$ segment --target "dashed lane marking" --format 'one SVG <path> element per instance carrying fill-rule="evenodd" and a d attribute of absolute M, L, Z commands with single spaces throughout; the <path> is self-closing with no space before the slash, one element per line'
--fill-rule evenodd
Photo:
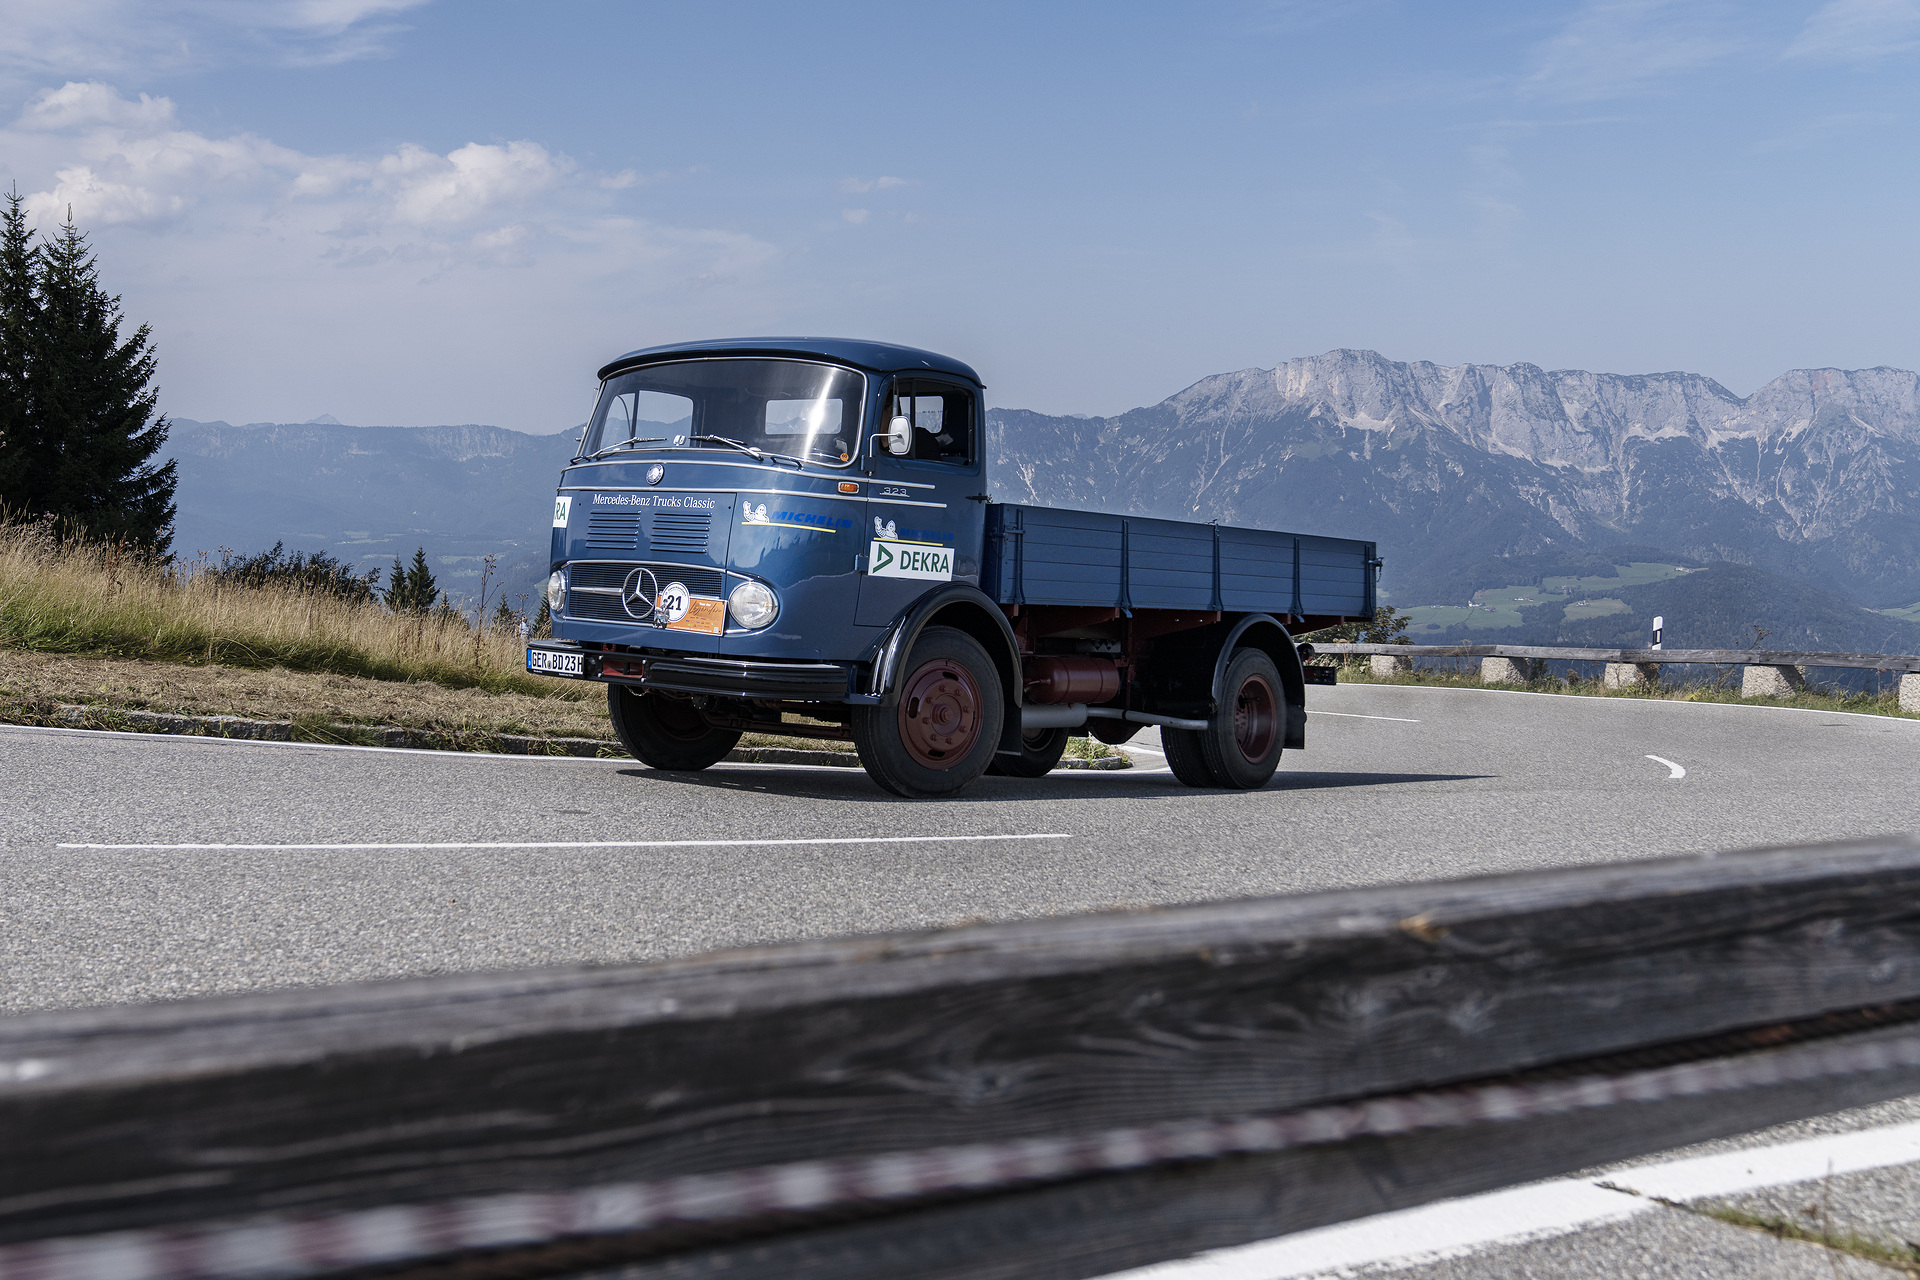
<path fill-rule="evenodd" d="M 1342 713 L 1309 709 L 1308 714 L 1312 715 L 1335 716 L 1345 718 L 1357 718 L 1408 723 L 1422 723 L 1417 719 L 1371 715 L 1366 715 L 1355 713 Z"/>
<path fill-rule="evenodd" d="M 59 843 L 54 847 L 63 849 L 109 851 L 365 851 L 388 850 L 670 848 L 856 845 L 1073 839 L 1073 833 L 1012 833 L 1008 834 L 930 835 L 883 837 L 703 839 L 635 841 L 517 841 L 375 842 L 247 843 L 198 842 L 140 843 Z"/>

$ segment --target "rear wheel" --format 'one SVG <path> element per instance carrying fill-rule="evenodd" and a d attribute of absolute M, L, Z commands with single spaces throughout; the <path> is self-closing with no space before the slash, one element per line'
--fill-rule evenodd
<path fill-rule="evenodd" d="M 638 760 L 654 769 L 691 771 L 704 769 L 724 758 L 737 745 L 741 732 L 712 727 L 690 702 L 617 684 L 608 684 L 609 716 L 619 741 Z"/>
<path fill-rule="evenodd" d="M 886 790 L 912 799 L 951 795 L 981 775 L 994 758 L 1004 721 L 1001 682 L 987 651 L 968 634 L 950 627 L 929 627 L 919 636 L 905 665 L 896 706 L 853 708 L 852 727 L 857 753 L 870 776 Z"/>
<path fill-rule="evenodd" d="M 1235 789 L 1256 789 L 1270 780 L 1280 760 L 1287 712 L 1279 674 L 1271 657 L 1259 649 L 1243 648 L 1236 651 L 1228 664 L 1221 703 L 1208 728 L 1195 734 L 1205 766 L 1217 785 Z"/>
<path fill-rule="evenodd" d="M 1064 752 L 1069 736 L 1068 729 L 1052 727 L 1022 734 L 1022 748 L 1019 756 L 997 752 L 985 772 L 994 775 L 1031 778 L 1043 776 L 1055 768 Z"/>
<path fill-rule="evenodd" d="M 1160 738 L 1170 769 L 1178 780 L 1191 787 L 1216 787 L 1224 785 L 1212 773 L 1206 763 L 1200 743 L 1202 732 L 1162 727 Z"/>

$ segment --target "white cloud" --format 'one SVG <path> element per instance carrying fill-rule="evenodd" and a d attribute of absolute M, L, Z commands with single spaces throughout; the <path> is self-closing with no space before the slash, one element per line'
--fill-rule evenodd
<path fill-rule="evenodd" d="M 564 158 L 556 158 L 535 142 L 517 141 L 503 145 L 469 144 L 441 156 L 409 143 L 377 162 L 377 185 L 392 192 L 395 215 L 405 221 L 421 225 L 468 221 L 503 203 L 520 203 L 547 189 L 574 167 Z"/>
<path fill-rule="evenodd" d="M 187 417 L 274 418 L 282 396 L 329 394 L 368 421 L 494 421 L 547 429 L 577 419 L 578 405 L 555 410 L 538 388 L 571 387 L 595 359 L 679 333 L 750 326 L 780 254 L 749 233 L 662 224 L 630 207 L 647 188 L 616 175 L 585 171 L 567 156 L 532 140 L 472 142 L 442 153 L 409 142 L 376 154 L 311 155 L 252 134 L 213 136 L 182 128 L 172 100 L 123 94 L 98 81 L 72 83 L 35 95 L 12 124 L 0 126 L 0 186 L 17 181 L 37 225 L 45 229 L 71 213 L 96 246 L 108 287 L 125 296 L 128 317 L 153 324 L 162 352 L 164 408 Z M 422 388 L 421 369 L 437 370 L 429 385 L 460 380 L 451 393 Z M 670 333 L 639 329 L 672 316 Z"/>
<path fill-rule="evenodd" d="M 877 190 L 885 190 L 899 188 L 908 185 L 905 179 L 893 176 L 882 176 L 875 178 L 845 178 L 839 184 L 840 191 L 849 194 L 862 194 Z"/>
<path fill-rule="evenodd" d="M 1784 58 L 1824 63 L 1870 63 L 1920 47 L 1920 0 L 1830 0 L 1808 18 L 1800 34 L 1784 53 Z"/>
<path fill-rule="evenodd" d="M 0 81 L 18 85 L 59 77 L 123 76 L 214 67 L 240 61 L 291 64 L 331 63 L 385 55 L 404 27 L 392 19 L 428 0 L 7 0 L 0 28 Z"/>
<path fill-rule="evenodd" d="M 1628 96 L 1649 90 L 1662 81 L 1708 66 L 1740 52 L 1749 41 L 1718 5 L 1657 0 L 1590 0 L 1557 34 L 1533 48 L 1530 69 L 1521 86 L 1524 95 L 1571 101 L 1590 101 Z"/>
<path fill-rule="evenodd" d="M 870 216 L 870 210 L 863 208 L 849 208 L 843 210 L 841 215 L 844 220 L 855 225 L 866 223 Z"/>

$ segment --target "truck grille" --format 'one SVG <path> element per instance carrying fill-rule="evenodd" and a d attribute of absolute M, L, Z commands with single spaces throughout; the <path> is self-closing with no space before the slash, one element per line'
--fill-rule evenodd
<path fill-rule="evenodd" d="M 652 518 L 650 550 L 698 554 L 706 552 L 712 516 L 708 513 L 688 513 L 656 512 Z"/>
<path fill-rule="evenodd" d="M 695 597 L 724 598 L 724 572 L 708 567 L 642 562 L 608 561 L 577 561 L 569 567 L 570 586 L 565 611 L 567 616 L 580 619 L 631 623 L 637 621 L 625 611 L 620 592 L 630 572 L 637 568 L 650 569 L 660 587 L 676 581 L 683 583 Z"/>
<path fill-rule="evenodd" d="M 585 544 L 589 550 L 612 551 L 637 550 L 640 525 L 639 512 L 593 512 L 588 515 Z"/>

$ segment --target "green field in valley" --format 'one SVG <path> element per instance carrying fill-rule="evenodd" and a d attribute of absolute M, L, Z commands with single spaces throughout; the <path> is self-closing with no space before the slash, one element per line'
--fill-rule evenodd
<path fill-rule="evenodd" d="M 1608 592 L 1673 578 L 1696 570 L 1669 564 L 1637 562 L 1619 566 L 1618 577 L 1545 577 L 1539 585 L 1524 584 L 1487 589 L 1475 593 L 1471 604 L 1414 606 L 1401 611 L 1409 617 L 1409 635 L 1417 639 L 1423 632 L 1440 632 L 1462 627 L 1472 630 L 1491 630 L 1521 625 L 1521 607 L 1552 603 L 1566 604 L 1565 617 L 1573 621 L 1626 611 L 1629 606 Z M 1885 611 L 1903 616 L 1903 611 Z"/>

